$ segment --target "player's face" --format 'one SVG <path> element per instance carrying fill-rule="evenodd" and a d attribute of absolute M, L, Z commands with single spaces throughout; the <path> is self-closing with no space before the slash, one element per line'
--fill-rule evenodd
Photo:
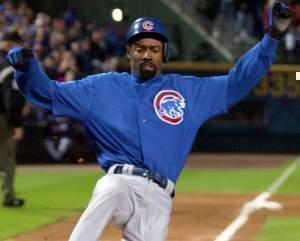
<path fill-rule="evenodd" d="M 128 47 L 128 56 L 130 60 L 131 72 L 138 77 L 143 81 L 146 81 L 160 74 L 163 61 L 163 42 L 155 39 L 149 38 L 144 38 L 139 40 L 138 40 L 132 44 Z"/>

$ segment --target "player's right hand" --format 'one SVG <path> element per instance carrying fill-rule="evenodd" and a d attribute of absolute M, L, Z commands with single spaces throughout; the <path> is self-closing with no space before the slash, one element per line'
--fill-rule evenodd
<path fill-rule="evenodd" d="M 33 59 L 33 51 L 32 49 L 19 46 L 11 49 L 10 49 L 7 55 L 7 59 L 10 64 L 17 70 L 19 70 L 23 72 L 25 72 L 28 70 L 29 66 L 29 61 L 32 57 Z"/>

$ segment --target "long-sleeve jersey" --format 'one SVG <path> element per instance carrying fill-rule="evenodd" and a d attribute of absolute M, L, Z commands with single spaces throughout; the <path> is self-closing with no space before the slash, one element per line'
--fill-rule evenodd
<path fill-rule="evenodd" d="M 26 73 L 17 71 L 16 76 L 19 87 L 27 99 L 34 104 L 47 109 L 54 115 L 71 117 L 80 120 L 85 127 L 94 145 L 98 161 L 102 168 L 106 170 L 112 165 L 118 163 L 122 164 L 126 163 L 156 171 L 175 182 L 180 174 L 185 164 L 198 130 L 205 121 L 221 113 L 227 112 L 228 108 L 237 102 L 251 90 L 268 71 L 274 59 L 278 41 L 266 36 L 243 56 L 239 60 L 227 75 L 207 77 L 187 76 L 175 74 L 160 75 L 142 84 L 135 76 L 130 74 L 113 72 L 91 75 L 77 81 L 62 83 L 50 80 L 41 69 L 35 59 L 31 59 L 29 69 Z"/>

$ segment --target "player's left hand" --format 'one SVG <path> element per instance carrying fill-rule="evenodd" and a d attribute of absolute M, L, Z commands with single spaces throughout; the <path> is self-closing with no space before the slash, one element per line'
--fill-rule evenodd
<path fill-rule="evenodd" d="M 289 7 L 285 4 L 283 0 L 276 0 L 272 7 L 270 11 L 269 18 L 269 31 L 270 36 L 277 39 L 281 39 L 287 31 L 292 21 L 293 14 L 292 13 Z"/>

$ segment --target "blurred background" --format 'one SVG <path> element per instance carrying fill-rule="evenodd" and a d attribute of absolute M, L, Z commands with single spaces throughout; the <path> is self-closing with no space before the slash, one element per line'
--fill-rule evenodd
<path fill-rule="evenodd" d="M 45 1 L 23 0 L 2 0 L 0 6 L 0 35 L 9 30 L 15 30 L 23 37 L 26 46 L 33 48 L 49 77 L 62 82 L 76 80 L 90 74 L 111 71 L 129 71 L 125 46 L 126 33 L 129 25 L 134 19 L 144 16 L 154 16 L 160 18 L 168 27 L 172 50 L 171 60 L 165 67 L 164 71 L 203 76 L 226 74 L 240 56 L 263 37 L 267 23 L 269 7 L 274 1 L 266 0 L 153 0 L 149 1 L 133 0 L 76 0 Z M 296 81 L 296 71 L 300 72 L 300 50 L 296 43 L 300 41 L 300 0 L 289 0 L 288 2 L 295 15 L 294 23 L 280 45 L 275 64 L 270 72 L 251 93 L 225 115 L 219 116 L 207 122 L 199 132 L 194 145 L 193 152 L 222 152 L 273 153 L 300 153 L 300 81 Z M 81 125 L 70 119 L 54 117 L 45 111 L 26 104 L 23 113 L 25 137 L 18 145 L 18 163 L 60 162 L 71 163 L 80 161 L 95 162 L 94 154 Z"/>

